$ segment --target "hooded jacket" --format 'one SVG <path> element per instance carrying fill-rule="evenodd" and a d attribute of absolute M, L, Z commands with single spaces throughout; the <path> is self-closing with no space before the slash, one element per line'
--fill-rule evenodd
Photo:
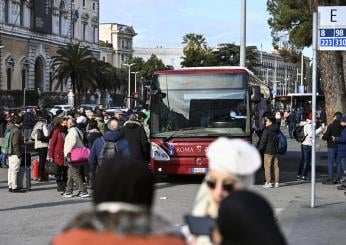
<path fill-rule="evenodd" d="M 149 161 L 150 155 L 150 146 L 148 141 L 147 136 L 142 124 L 139 121 L 135 120 L 130 120 L 125 123 L 123 128 L 125 137 L 129 143 L 130 151 L 130 157 L 135 160 L 145 161 Z"/>
<path fill-rule="evenodd" d="M 119 155 L 123 157 L 127 157 L 127 159 L 130 155 L 129 145 L 127 140 L 125 139 L 124 138 L 123 132 L 117 130 L 115 131 L 108 131 L 104 134 L 105 135 L 100 137 L 95 140 L 92 146 L 91 151 L 89 158 L 89 164 L 93 170 L 95 170 L 98 164 L 98 160 L 102 150 L 102 148 L 104 144 L 104 140 L 107 141 L 116 142 Z"/>
<path fill-rule="evenodd" d="M 276 149 L 275 145 L 279 131 L 280 131 L 279 127 L 276 123 L 272 123 L 272 124 L 266 127 L 265 128 L 264 130 L 258 146 L 258 150 L 263 153 L 266 154 L 272 155 L 276 154 Z"/>

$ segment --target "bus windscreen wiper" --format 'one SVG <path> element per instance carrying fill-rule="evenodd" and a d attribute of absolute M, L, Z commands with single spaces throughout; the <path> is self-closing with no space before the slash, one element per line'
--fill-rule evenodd
<path fill-rule="evenodd" d="M 205 127 L 186 127 L 188 128 L 184 128 L 178 129 L 178 130 L 174 132 L 170 135 L 163 139 L 164 142 L 167 142 L 179 133 L 183 132 L 181 131 L 189 130 L 198 129 L 202 129 Z"/>

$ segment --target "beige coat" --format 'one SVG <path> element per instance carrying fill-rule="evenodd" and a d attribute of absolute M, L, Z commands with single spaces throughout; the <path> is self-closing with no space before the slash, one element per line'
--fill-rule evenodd
<path fill-rule="evenodd" d="M 44 142 L 39 140 L 37 140 L 37 130 L 42 128 L 44 136 L 48 137 L 49 135 L 49 133 L 47 123 L 46 123 L 42 121 L 38 121 L 35 125 L 31 134 L 31 138 L 35 140 L 34 147 L 35 149 L 42 148 L 47 148 L 48 146 L 48 142 Z"/>
<path fill-rule="evenodd" d="M 83 133 L 76 127 L 70 127 L 72 128 L 68 129 L 68 132 L 65 138 L 64 149 L 64 157 L 68 157 L 66 156 L 71 152 L 73 148 L 83 147 L 84 145 L 82 140 L 83 138 Z M 79 136 L 78 134 L 79 132 Z"/>

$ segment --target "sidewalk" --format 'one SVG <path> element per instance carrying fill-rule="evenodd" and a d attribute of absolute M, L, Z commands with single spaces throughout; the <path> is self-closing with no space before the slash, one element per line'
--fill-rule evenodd
<path fill-rule="evenodd" d="M 315 208 L 310 208 L 311 202 L 311 183 L 307 182 L 295 181 L 296 172 L 293 171 L 289 180 L 282 184 L 280 188 L 273 188 L 267 189 L 263 188 L 259 185 L 255 186 L 255 190 L 263 195 L 270 201 L 274 208 L 283 231 L 290 245 L 325 245 L 329 244 L 338 245 L 342 245 L 346 244 L 346 234 L 345 230 L 346 224 L 346 199 L 343 191 L 337 190 L 335 185 L 325 185 L 321 184 L 322 179 L 327 178 L 327 153 L 326 142 L 318 139 L 316 141 L 316 181 Z M 292 164 L 292 170 L 295 170 L 300 160 L 300 144 L 293 139 L 290 139 L 286 128 L 281 128 L 288 140 L 288 152 L 283 158 L 287 161 L 283 164 Z"/>

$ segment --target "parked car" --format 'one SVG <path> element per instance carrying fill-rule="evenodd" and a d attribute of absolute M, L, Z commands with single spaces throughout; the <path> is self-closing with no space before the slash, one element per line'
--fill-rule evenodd
<path fill-rule="evenodd" d="M 125 112 L 123 108 L 119 107 L 112 107 L 108 109 L 107 108 L 106 113 L 110 116 L 114 116 L 115 113 L 118 113 L 123 114 Z"/>
<path fill-rule="evenodd" d="M 78 107 L 80 108 L 83 107 L 85 111 L 85 112 L 90 111 L 95 111 L 95 110 L 97 106 L 96 104 L 82 104 Z"/>
<path fill-rule="evenodd" d="M 54 115 L 55 116 L 56 116 L 56 112 L 59 110 L 61 110 L 65 112 L 69 111 L 72 107 L 69 105 L 55 105 L 50 111 L 50 113 Z"/>

